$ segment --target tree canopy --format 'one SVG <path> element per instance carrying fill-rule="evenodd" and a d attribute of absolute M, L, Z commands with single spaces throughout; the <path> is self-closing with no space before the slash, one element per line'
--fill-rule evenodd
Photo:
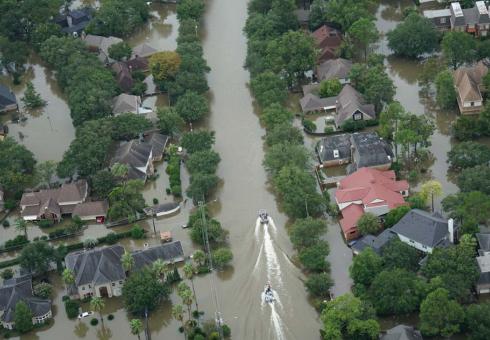
<path fill-rule="evenodd" d="M 175 106 L 175 110 L 179 116 L 183 118 L 186 122 L 193 122 L 201 119 L 205 115 L 209 112 L 208 102 L 204 96 L 197 93 L 190 91 L 186 91 L 183 96 L 179 97 Z"/>
<path fill-rule="evenodd" d="M 443 54 L 447 61 L 449 65 L 455 69 L 465 63 L 468 63 L 474 61 L 476 57 L 476 42 L 473 36 L 465 32 L 457 31 L 449 31 L 444 34 L 441 44 Z"/>
<path fill-rule="evenodd" d="M 445 70 L 436 75 L 435 82 L 437 91 L 437 95 L 436 97 L 437 103 L 441 108 L 446 109 L 454 108 L 457 102 L 456 99 L 456 90 L 455 92 L 453 77 L 451 71 Z"/>
<path fill-rule="evenodd" d="M 420 329 L 425 336 L 432 336 L 441 335 L 445 337 L 450 337 L 451 335 L 460 331 L 460 327 L 464 321 L 464 310 L 457 302 L 449 298 L 449 292 L 443 288 L 439 288 L 427 296 L 420 306 Z"/>
<path fill-rule="evenodd" d="M 0 183 L 5 191 L 13 194 L 22 192 L 25 188 L 29 186 L 33 178 L 32 176 L 35 168 L 36 161 L 32 152 L 30 151 L 22 145 L 18 144 L 13 138 L 9 138 L 9 137 L 0 142 Z"/>
<path fill-rule="evenodd" d="M 377 216 L 371 213 L 367 212 L 362 215 L 357 222 L 357 227 L 359 231 L 362 235 L 373 234 L 375 234 L 380 231 L 381 227 L 380 221 L 379 220 Z"/>
<path fill-rule="evenodd" d="M 181 140 L 181 144 L 183 148 L 185 148 L 188 153 L 191 154 L 195 152 L 211 149 L 212 145 L 214 144 L 215 140 L 214 132 L 210 131 L 199 130 L 195 130 L 184 134 Z"/>
<path fill-rule="evenodd" d="M 21 300 L 16 303 L 14 315 L 15 329 L 21 333 L 25 333 L 33 329 L 34 327 L 32 320 L 33 315 L 28 305 L 23 301 Z"/>
<path fill-rule="evenodd" d="M 129 218 L 129 219 L 135 216 L 136 212 L 141 212 L 145 205 L 145 201 L 141 193 L 144 183 L 140 180 L 130 180 L 110 191 L 109 198 L 110 207 L 108 213 L 108 218 L 111 220 L 116 220 Z"/>
<path fill-rule="evenodd" d="M 50 263 L 54 260 L 54 250 L 47 242 L 43 241 L 36 241 L 25 246 L 22 250 L 19 258 L 21 267 L 27 270 L 32 273 L 36 273 L 38 274 L 45 273 L 49 268 Z"/>
<path fill-rule="evenodd" d="M 152 55 L 149 59 L 149 66 L 152 74 L 155 80 L 159 82 L 163 81 L 169 78 L 174 78 L 179 70 L 181 62 L 181 57 L 177 52 L 171 51 L 165 51 L 161 52 L 158 52 Z"/>
<path fill-rule="evenodd" d="M 451 167 L 458 169 L 470 168 L 478 165 L 487 164 L 490 160 L 490 148 L 486 145 L 471 141 L 467 141 L 456 144 L 448 153 L 448 163 L 450 163 Z"/>

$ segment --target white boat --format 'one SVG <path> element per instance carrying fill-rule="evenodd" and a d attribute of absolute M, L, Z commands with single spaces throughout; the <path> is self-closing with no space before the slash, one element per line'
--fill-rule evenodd
<path fill-rule="evenodd" d="M 264 290 L 264 298 L 265 302 L 269 303 L 273 303 L 275 300 L 274 293 L 271 287 L 270 283 L 267 283 Z"/>
<path fill-rule="evenodd" d="M 262 224 L 266 224 L 269 223 L 269 217 L 266 211 L 267 210 L 262 209 L 260 211 L 259 209 L 258 215 Z"/>

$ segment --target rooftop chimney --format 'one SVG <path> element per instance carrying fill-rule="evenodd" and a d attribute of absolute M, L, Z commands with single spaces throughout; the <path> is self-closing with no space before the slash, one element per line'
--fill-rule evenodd
<path fill-rule="evenodd" d="M 449 220 L 448 218 L 448 226 L 449 238 L 450 242 L 454 244 L 454 221 L 451 217 Z"/>

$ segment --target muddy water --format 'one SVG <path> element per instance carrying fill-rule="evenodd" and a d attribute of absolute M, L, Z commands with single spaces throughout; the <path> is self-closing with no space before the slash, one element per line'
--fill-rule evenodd
<path fill-rule="evenodd" d="M 395 98 L 404 106 L 407 111 L 420 115 L 426 115 L 432 119 L 437 127 L 431 139 L 431 145 L 430 150 L 434 157 L 434 161 L 427 174 L 422 175 L 425 179 L 432 178 L 440 182 L 443 187 L 443 195 L 435 200 L 435 209 L 441 211 L 440 201 L 447 195 L 459 191 L 453 179 L 448 171 L 447 154 L 454 142 L 450 135 L 450 128 L 451 124 L 457 117 L 456 111 L 442 111 L 437 109 L 434 104 L 435 96 L 433 92 L 426 96 L 422 95 L 420 86 L 418 84 L 418 77 L 421 70 L 421 66 L 419 62 L 415 60 L 408 60 L 391 55 L 391 52 L 387 46 L 387 42 L 385 34 L 396 27 L 403 19 L 402 11 L 406 8 L 413 6 L 413 2 L 409 0 L 400 0 L 398 1 L 382 1 L 376 13 L 376 24 L 378 29 L 383 35 L 378 47 L 377 51 L 387 56 L 386 60 L 386 64 L 389 75 L 397 88 Z"/>
<path fill-rule="evenodd" d="M 75 130 L 70 115 L 70 111 L 65 98 L 54 77 L 53 73 L 44 65 L 38 57 L 34 56 L 28 62 L 26 74 L 23 74 L 21 85 L 13 85 L 9 78 L 5 76 L 0 76 L 0 82 L 12 89 L 16 96 L 22 113 L 28 119 L 18 123 L 8 123 L 9 135 L 24 145 L 34 153 L 35 158 L 39 161 L 53 160 L 57 161 L 61 160 L 64 152 L 74 138 Z M 47 103 L 47 105 L 41 109 L 32 111 L 25 110 L 20 100 L 23 96 L 28 81 L 32 82 L 36 90 Z M 4 121 L 10 121 L 13 115 L 0 115 L 0 119 Z"/>

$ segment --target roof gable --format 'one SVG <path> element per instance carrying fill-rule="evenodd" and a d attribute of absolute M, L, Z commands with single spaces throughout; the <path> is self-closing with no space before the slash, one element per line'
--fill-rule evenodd
<path fill-rule="evenodd" d="M 434 216 L 424 211 L 417 209 L 412 209 L 396 224 L 391 229 L 393 232 L 406 237 L 423 245 L 430 247 L 434 247 L 448 237 L 448 224 L 447 220 Z"/>

